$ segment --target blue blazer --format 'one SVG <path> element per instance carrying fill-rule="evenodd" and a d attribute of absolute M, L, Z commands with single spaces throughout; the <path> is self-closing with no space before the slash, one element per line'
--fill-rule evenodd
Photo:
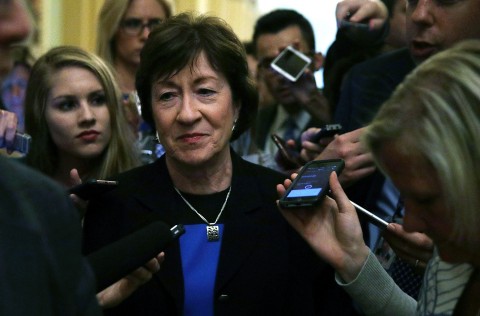
<path fill-rule="evenodd" d="M 245 161 L 232 152 L 233 168 L 232 191 L 221 221 L 225 225 L 215 282 L 214 305 L 215 315 L 345 315 L 354 314 L 349 297 L 335 284 L 333 270 L 317 258 L 307 245 L 282 217 L 276 206 L 276 184 L 283 182 L 285 176 L 272 170 Z M 86 215 L 84 227 L 84 246 L 87 253 L 114 241 L 132 230 L 136 225 L 149 218 L 159 219 L 172 226 L 179 223 L 180 216 L 178 209 L 183 208 L 183 202 L 175 191 L 166 166 L 164 156 L 152 164 L 139 167 L 118 176 L 119 187 L 90 202 Z M 183 315 L 183 279 L 179 244 L 177 240 L 165 250 L 165 260 L 159 272 L 152 279 L 117 308 L 105 311 L 105 315 Z"/>

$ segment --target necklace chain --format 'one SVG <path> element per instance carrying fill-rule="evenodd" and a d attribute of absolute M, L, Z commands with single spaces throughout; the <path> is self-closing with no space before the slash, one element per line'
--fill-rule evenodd
<path fill-rule="evenodd" d="M 230 195 L 231 191 L 231 186 L 230 186 L 225 200 L 217 217 L 213 223 L 209 223 L 207 219 L 196 210 L 185 198 L 178 189 L 174 186 L 175 191 L 177 192 L 184 202 L 188 205 L 190 209 L 196 213 L 206 224 L 211 226 L 216 224 L 221 216 L 224 210 Z"/>

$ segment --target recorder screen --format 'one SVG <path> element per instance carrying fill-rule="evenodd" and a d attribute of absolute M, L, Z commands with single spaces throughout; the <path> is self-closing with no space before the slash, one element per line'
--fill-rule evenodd
<path fill-rule="evenodd" d="M 313 197 L 318 195 L 327 185 L 329 180 L 329 176 L 331 172 L 336 170 L 336 166 L 327 165 L 325 166 L 312 166 L 305 171 L 292 189 L 287 196 L 287 198 L 306 197 Z"/>

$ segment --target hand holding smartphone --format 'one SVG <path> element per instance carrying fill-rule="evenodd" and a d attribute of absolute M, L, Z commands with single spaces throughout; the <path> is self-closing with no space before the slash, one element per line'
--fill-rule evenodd
<path fill-rule="evenodd" d="M 79 197 L 84 200 L 88 200 L 100 194 L 104 193 L 113 189 L 118 186 L 118 181 L 100 180 L 96 179 L 92 179 L 73 187 L 68 190 L 69 194 L 75 194 Z"/>
<path fill-rule="evenodd" d="M 279 201 L 280 206 L 284 208 L 309 207 L 320 203 L 330 190 L 329 185 L 329 180 L 330 174 L 334 171 L 338 174 L 340 174 L 344 167 L 344 161 L 341 159 L 333 159 L 331 160 L 314 160 L 306 164 L 301 170 L 298 175 L 283 196 Z"/>
<path fill-rule="evenodd" d="M 294 169 L 298 168 L 302 166 L 302 162 L 300 158 L 300 153 L 295 150 L 287 145 L 285 140 L 276 134 L 272 134 L 271 137 L 278 149 L 280 154 L 282 167 L 288 169 Z"/>
<path fill-rule="evenodd" d="M 308 139 L 311 142 L 316 143 L 321 139 L 327 137 L 332 137 L 337 134 L 341 134 L 343 130 L 343 128 L 341 124 L 326 124 L 326 125 L 322 127 L 320 131 L 312 136 Z"/>
<path fill-rule="evenodd" d="M 23 133 L 16 132 L 15 135 L 13 147 L 13 151 L 16 151 L 21 153 L 26 154 L 29 152 L 31 141 L 31 136 L 27 134 Z"/>

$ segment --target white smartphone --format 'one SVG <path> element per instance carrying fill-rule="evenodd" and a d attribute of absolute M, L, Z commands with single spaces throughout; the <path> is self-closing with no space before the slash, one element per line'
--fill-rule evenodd
<path fill-rule="evenodd" d="M 273 69 L 291 81 L 295 82 L 304 72 L 306 68 L 310 65 L 312 61 L 309 57 L 290 46 L 288 46 L 272 61 L 271 66 Z"/>

